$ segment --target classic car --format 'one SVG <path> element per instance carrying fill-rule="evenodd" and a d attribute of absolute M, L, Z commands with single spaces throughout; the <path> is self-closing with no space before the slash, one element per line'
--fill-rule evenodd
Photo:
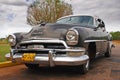
<path fill-rule="evenodd" d="M 57 20 L 56 23 L 42 23 L 38 26 L 34 27 L 27 33 L 15 33 L 8 36 L 10 37 L 8 37 L 11 47 L 10 57 L 13 62 L 22 62 L 29 68 L 33 69 L 39 67 L 40 67 L 40 65 L 48 66 L 52 67 L 57 66 L 77 66 L 78 70 L 82 73 L 86 73 L 89 69 L 90 61 L 94 59 L 97 55 L 105 55 L 105 57 L 110 57 L 111 55 L 111 51 L 112 45 L 111 43 L 112 37 L 106 30 L 104 22 L 99 18 L 97 16 L 85 15 L 70 15 L 68 16 L 62 17 Z"/>

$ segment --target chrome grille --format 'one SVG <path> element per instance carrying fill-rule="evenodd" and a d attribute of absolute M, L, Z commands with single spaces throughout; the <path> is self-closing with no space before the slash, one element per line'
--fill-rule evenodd
<path fill-rule="evenodd" d="M 49 49 L 65 49 L 65 46 L 61 43 L 36 43 L 32 44 L 30 43 L 28 44 L 24 44 L 20 45 L 21 50 L 23 47 L 23 46 L 27 49 L 44 49 L 42 48 Z"/>

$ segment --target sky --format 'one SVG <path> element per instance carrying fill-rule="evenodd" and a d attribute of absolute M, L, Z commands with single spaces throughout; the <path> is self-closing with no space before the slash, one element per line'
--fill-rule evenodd
<path fill-rule="evenodd" d="M 88 14 L 98 16 L 105 22 L 106 27 L 107 31 L 120 31 L 120 4 L 119 6 L 120 0 L 64 0 L 67 2 L 71 4 L 72 4 L 73 9 L 73 13 L 76 14 Z M 19 32 L 27 32 L 32 28 L 31 26 L 27 24 L 26 20 L 27 10 L 28 5 L 30 5 L 35 0 L 0 0 L 0 38 L 6 37 L 8 35 L 12 33 Z"/>

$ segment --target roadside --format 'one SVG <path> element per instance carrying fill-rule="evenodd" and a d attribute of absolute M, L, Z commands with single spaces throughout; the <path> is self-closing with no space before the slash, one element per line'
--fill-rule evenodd
<path fill-rule="evenodd" d="M 6 67 L 13 66 L 21 64 L 22 63 L 13 63 L 12 61 L 8 61 L 5 56 L 6 54 L 10 52 L 10 46 L 7 40 L 8 39 L 2 39 L 4 40 L 0 40 L 0 68 Z"/>
<path fill-rule="evenodd" d="M 114 40 L 112 41 L 114 45 L 119 46 L 120 46 L 120 40 Z"/>
<path fill-rule="evenodd" d="M 12 61 L 4 61 L 6 62 L 1 62 L 0 64 L 0 68 L 8 67 L 18 65 L 23 63 L 16 63 L 18 62 L 13 63 Z"/>

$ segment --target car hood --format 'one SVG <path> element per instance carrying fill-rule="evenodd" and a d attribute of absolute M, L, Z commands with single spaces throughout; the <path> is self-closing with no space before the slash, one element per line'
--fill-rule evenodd
<path fill-rule="evenodd" d="M 67 30 L 75 26 L 79 26 L 77 25 L 64 24 L 60 24 L 54 23 L 53 24 L 49 23 L 50 24 L 47 24 L 44 26 L 35 27 L 28 33 L 24 36 L 25 41 L 27 39 L 54 39 L 55 38 L 60 39 L 64 39 L 65 33 L 66 35 Z"/>

